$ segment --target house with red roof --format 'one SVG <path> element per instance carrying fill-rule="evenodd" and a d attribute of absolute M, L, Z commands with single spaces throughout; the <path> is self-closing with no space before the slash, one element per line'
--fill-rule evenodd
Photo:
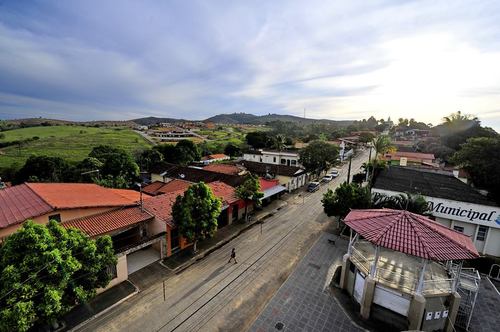
<path fill-rule="evenodd" d="M 162 258 L 166 254 L 165 235 L 166 229 L 164 224 L 156 220 L 154 215 L 145 210 L 141 204 L 141 193 L 132 190 L 104 188 L 95 184 L 81 183 L 26 183 L 0 190 L 0 241 L 16 231 L 28 219 L 40 224 L 46 224 L 50 220 L 54 220 L 60 223 L 65 228 L 76 228 L 93 238 L 105 235 L 111 236 L 114 249 L 118 259 L 117 266 L 110 268 L 114 276 L 107 288 L 111 287 L 127 279 L 128 275 L 149 264 Z M 146 201 L 150 196 L 143 193 L 142 200 Z"/>
<path fill-rule="evenodd" d="M 400 166 L 398 165 L 405 166 L 409 165 L 416 166 L 428 166 L 437 168 L 440 166 L 435 163 L 435 158 L 434 154 L 413 152 L 399 151 L 394 152 L 388 152 L 383 155 L 381 159 L 386 160 L 388 164 L 393 165 Z"/>
<path fill-rule="evenodd" d="M 172 214 L 172 208 L 175 202 L 177 196 L 182 195 L 186 189 L 181 190 L 169 192 L 152 197 L 144 201 L 144 209 L 151 214 L 155 216 L 156 221 L 160 224 L 164 225 L 166 236 L 166 255 L 167 257 L 178 251 L 187 248 L 192 244 L 180 235 L 173 219 Z M 234 188 L 220 181 L 217 181 L 207 184 L 211 189 L 214 195 L 222 200 L 222 210 L 218 220 L 218 229 L 231 223 L 244 217 L 245 202 L 237 197 Z M 250 205 L 248 211 L 253 210 Z"/>
<path fill-rule="evenodd" d="M 230 156 L 228 156 L 224 154 L 209 154 L 211 155 L 204 156 L 202 157 L 200 162 L 204 164 L 210 164 L 216 162 L 224 161 L 226 160 L 230 160 Z"/>

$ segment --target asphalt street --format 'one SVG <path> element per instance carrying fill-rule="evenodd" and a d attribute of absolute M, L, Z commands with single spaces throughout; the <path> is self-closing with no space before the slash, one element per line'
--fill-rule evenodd
<path fill-rule="evenodd" d="M 196 264 L 180 273 L 169 278 L 163 284 L 159 283 L 147 289 L 85 325 L 79 331 L 243 331 L 247 330 L 268 302 L 291 273 L 298 262 L 309 250 L 321 233 L 328 225 L 329 220 L 323 212 L 321 198 L 327 188 L 335 188 L 347 178 L 347 164 L 342 167 L 340 176 L 313 193 L 294 194 L 287 198 L 288 205 L 266 220 L 262 228 L 258 226 L 254 227 Z M 368 152 L 364 151 L 352 160 L 352 168 L 351 175 L 358 172 L 362 163 L 367 161 Z M 236 249 L 238 264 L 228 263 L 232 247 Z M 164 287 L 166 296 L 164 300 Z"/>

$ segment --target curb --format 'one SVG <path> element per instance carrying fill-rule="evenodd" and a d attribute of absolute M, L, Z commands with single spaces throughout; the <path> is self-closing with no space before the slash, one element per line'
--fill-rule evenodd
<path fill-rule="evenodd" d="M 240 229 L 239 231 L 220 241 L 211 247 L 193 257 L 187 262 L 181 265 L 174 269 L 168 268 L 176 274 L 179 274 L 194 264 L 201 260 L 205 258 L 213 252 L 219 249 L 242 234 L 254 227 L 256 225 L 265 223 L 263 221 L 274 215 L 285 206 L 289 203 L 285 202 L 286 204 L 278 207 L 247 224 L 244 228 Z"/>
<path fill-rule="evenodd" d="M 92 316 L 88 318 L 88 319 L 73 327 L 66 331 L 71 332 L 76 331 L 95 319 L 111 310 L 112 309 L 117 306 L 134 296 L 140 292 L 139 288 L 137 286 L 127 279 L 127 280 L 135 289 L 135 291 L 106 308 Z"/>

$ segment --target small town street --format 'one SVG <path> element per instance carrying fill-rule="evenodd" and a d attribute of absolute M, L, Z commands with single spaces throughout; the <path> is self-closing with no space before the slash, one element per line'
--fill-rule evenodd
<path fill-rule="evenodd" d="M 164 284 L 160 282 L 148 288 L 82 327 L 78 331 L 243 331 L 248 330 L 258 315 L 290 274 L 300 259 L 306 255 L 323 230 L 329 225 L 329 220 L 323 212 L 321 197 L 328 188 L 335 188 L 346 179 L 348 163 L 342 167 L 340 176 L 313 193 L 287 195 L 286 200 L 288 204 L 273 216 L 266 219 L 262 227 L 257 225 L 207 257 L 183 271 L 167 278 Z M 368 160 L 368 151 L 360 151 L 359 155 L 353 159 L 351 175 L 358 172 L 362 163 Z M 238 264 L 228 263 L 232 247 L 236 249 Z"/>

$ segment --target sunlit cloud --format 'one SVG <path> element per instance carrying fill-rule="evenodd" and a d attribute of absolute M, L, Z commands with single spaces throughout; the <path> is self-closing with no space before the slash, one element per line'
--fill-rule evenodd
<path fill-rule="evenodd" d="M 438 123 L 443 116 L 458 110 L 479 116 L 485 124 L 500 129 L 498 109 L 500 102 L 500 4 L 493 2 L 471 3 L 467 1 L 373 1 L 326 2 L 322 1 L 263 1 L 241 2 L 215 1 L 176 1 L 168 2 L 146 1 L 88 1 L 3 2 L 0 9 L 0 118 L 42 116 L 81 120 L 92 119 L 116 119 L 151 116 L 203 119 L 219 113 L 246 112 L 256 114 L 277 113 L 302 115 L 305 108 L 308 118 L 359 119 L 373 115 L 379 118 L 415 118 L 427 122 Z"/>

